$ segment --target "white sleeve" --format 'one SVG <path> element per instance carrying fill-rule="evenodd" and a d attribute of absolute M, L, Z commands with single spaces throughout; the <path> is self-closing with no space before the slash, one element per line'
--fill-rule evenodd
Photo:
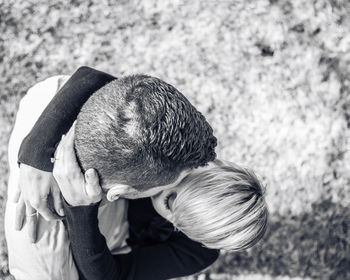
<path fill-rule="evenodd" d="M 21 99 L 17 113 L 15 124 L 9 141 L 9 146 L 8 150 L 10 171 L 17 169 L 17 159 L 19 148 L 25 136 L 29 133 L 41 114 L 59 89 L 70 77 L 66 75 L 58 75 L 46 79 L 36 84 L 29 89 L 24 97 Z"/>

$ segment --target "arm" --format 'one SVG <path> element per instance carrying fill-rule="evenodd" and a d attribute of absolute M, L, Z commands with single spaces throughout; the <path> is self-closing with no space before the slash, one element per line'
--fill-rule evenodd
<path fill-rule="evenodd" d="M 88 280 L 92 279 L 96 280 L 101 279 L 107 280 L 126 279 L 150 279 L 154 280 L 167 279 L 189 275 L 199 272 L 213 263 L 217 259 L 219 252 L 215 250 L 205 248 L 200 244 L 191 240 L 180 233 L 175 233 L 170 239 L 165 242 L 153 245 L 142 247 L 134 247 L 131 253 L 122 255 L 112 255 L 107 247 L 105 239 L 98 229 L 98 222 L 97 217 L 98 209 L 98 205 L 72 207 L 65 203 L 66 225 L 71 243 L 72 252 L 77 266 L 81 274 Z"/>
<path fill-rule="evenodd" d="M 175 233 L 165 242 L 144 246 L 134 247 L 129 254 L 113 256 L 107 246 L 105 238 L 101 233 L 98 226 L 98 202 L 101 198 L 101 189 L 98 183 L 98 174 L 89 169 L 83 176 L 77 163 L 73 147 L 74 137 L 74 125 L 59 144 L 56 152 L 59 160 L 55 162 L 53 174 L 66 201 L 64 209 L 66 216 L 66 226 L 71 244 L 73 256 L 81 275 L 87 280 L 146 279 L 168 279 L 193 274 L 205 268 L 214 262 L 218 256 L 218 251 L 205 248 L 199 243 L 191 240 L 180 233 Z"/>
<path fill-rule="evenodd" d="M 61 135 L 67 132 L 76 118 L 82 106 L 94 92 L 116 78 L 106 73 L 87 67 L 80 67 L 57 93 L 41 115 L 33 128 L 23 141 L 20 148 L 18 156 L 18 162 L 26 164 L 41 170 L 51 172 L 53 165 L 50 160 L 55 150 L 55 146 L 60 139 Z"/>
<path fill-rule="evenodd" d="M 19 185 L 12 200 L 18 203 L 16 212 L 15 227 L 17 230 L 21 230 L 23 225 L 25 213 L 27 214 L 26 220 L 28 232 L 31 242 L 35 242 L 36 238 L 37 222 L 40 217 L 34 214 L 37 212 L 47 220 L 52 220 L 57 218 L 51 211 L 48 206 L 48 198 L 51 194 L 55 211 L 62 216 L 63 214 L 59 190 L 53 182 L 51 171 L 53 166 L 50 160 L 54 152 L 56 143 L 60 140 L 61 135 L 66 132 L 76 118 L 81 108 L 86 101 L 95 91 L 116 78 L 108 74 L 86 67 L 82 67 L 77 70 L 57 93 L 56 92 L 60 86 L 56 82 L 56 87 L 53 92 L 48 93 L 49 88 L 40 88 L 42 95 L 45 100 L 55 94 L 51 101 L 39 117 L 39 113 L 34 112 L 30 115 L 35 117 L 37 120 L 34 126 L 22 142 L 18 154 L 18 162 L 21 163 Z M 32 100 L 25 96 L 22 101 L 26 99 L 28 110 L 31 110 L 35 104 L 29 104 Z"/>

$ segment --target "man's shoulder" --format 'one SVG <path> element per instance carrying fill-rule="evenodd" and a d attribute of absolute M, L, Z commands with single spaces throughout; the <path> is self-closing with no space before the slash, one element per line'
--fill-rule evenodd
<path fill-rule="evenodd" d="M 48 99 L 52 99 L 52 98 L 63 84 L 68 80 L 70 76 L 68 75 L 58 75 L 47 78 L 35 84 L 27 91 L 26 95 L 22 98 L 21 103 L 21 107 L 22 105 L 27 103 L 31 103 L 34 101 L 38 101 L 38 103 L 41 99 L 43 101 Z"/>
<path fill-rule="evenodd" d="M 71 76 L 67 75 L 56 75 L 47 78 L 35 84 L 29 89 L 28 93 L 32 91 L 40 91 L 53 90 L 57 91 L 62 84 Z"/>

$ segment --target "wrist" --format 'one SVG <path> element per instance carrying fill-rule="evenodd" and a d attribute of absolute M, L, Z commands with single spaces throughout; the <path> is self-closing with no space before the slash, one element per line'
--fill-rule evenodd
<path fill-rule="evenodd" d="M 65 214 L 66 227 L 68 232 L 72 247 L 81 248 L 91 248 L 97 246 L 96 241 L 99 240 L 101 234 L 98 228 L 98 213 L 99 205 L 97 204 L 90 206 L 76 206 L 76 207 L 69 205 L 64 199 L 63 201 Z"/>
<path fill-rule="evenodd" d="M 97 201 L 91 201 L 81 200 L 67 199 L 63 197 L 64 200 L 67 205 L 68 206 L 72 207 L 87 206 L 92 206 L 99 205 L 101 201 L 101 199 Z"/>
<path fill-rule="evenodd" d="M 18 162 L 24 164 L 30 165 L 34 168 L 47 172 L 52 172 L 53 166 L 52 162 L 50 160 L 55 150 L 53 145 L 47 140 L 36 136 L 37 135 L 28 134 L 23 140 L 20 147 L 18 154 Z"/>

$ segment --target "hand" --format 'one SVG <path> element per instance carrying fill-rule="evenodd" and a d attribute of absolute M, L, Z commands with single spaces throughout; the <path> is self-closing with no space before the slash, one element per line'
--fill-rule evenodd
<path fill-rule="evenodd" d="M 24 219 L 26 216 L 26 221 L 29 238 L 32 243 L 36 243 L 37 233 L 37 224 L 40 217 L 39 214 L 47 220 L 54 220 L 59 218 L 56 214 L 52 213 L 48 206 L 48 199 L 50 194 L 53 201 L 53 206 L 56 212 L 62 216 L 64 215 L 62 201 L 60 194 L 60 191 L 51 173 L 40 170 L 25 164 L 21 163 L 20 168 L 19 185 L 13 201 L 17 204 L 15 222 L 15 230 L 21 230 L 24 224 Z"/>
<path fill-rule="evenodd" d="M 102 193 L 97 173 L 93 168 L 86 171 L 85 175 L 82 173 L 77 161 L 74 149 L 74 137 L 75 123 L 73 125 L 66 136 L 62 138 L 56 150 L 53 175 L 56 180 L 64 198 L 71 206 L 79 206 L 95 204 L 100 201 L 102 197 Z"/>

